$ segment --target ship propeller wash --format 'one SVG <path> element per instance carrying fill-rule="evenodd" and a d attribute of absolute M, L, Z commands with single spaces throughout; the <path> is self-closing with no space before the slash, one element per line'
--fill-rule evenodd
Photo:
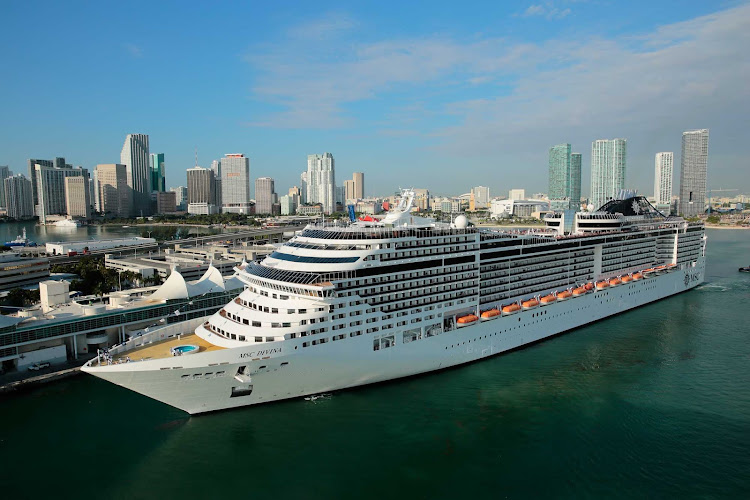
<path fill-rule="evenodd" d="M 419 217 L 411 212 L 415 192 L 404 189 L 399 206 L 381 220 L 357 221 L 347 224 L 311 224 L 259 263 L 244 263 L 236 269 L 236 277 L 244 283 L 244 290 L 214 315 L 167 326 L 130 339 L 87 363 L 83 371 L 193 414 L 319 394 L 424 373 L 486 358 L 693 288 L 704 281 L 706 236 L 703 224 L 661 214 L 642 197 L 614 200 L 592 213 L 556 212 L 545 217 L 546 228 L 526 231 L 497 231 L 470 226 L 462 215 L 450 224 Z"/>

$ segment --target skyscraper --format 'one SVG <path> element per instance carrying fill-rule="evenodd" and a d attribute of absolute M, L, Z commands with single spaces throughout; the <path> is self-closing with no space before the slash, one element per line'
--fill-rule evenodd
<path fill-rule="evenodd" d="M 121 153 L 121 164 L 126 165 L 127 172 L 128 186 L 131 190 L 133 215 L 151 215 L 151 174 L 149 152 L 149 136 L 145 134 L 127 134 Z"/>
<path fill-rule="evenodd" d="M 354 199 L 363 199 L 365 191 L 364 182 L 364 173 L 360 172 L 354 172 L 353 176 L 354 188 Z"/>
<path fill-rule="evenodd" d="M 655 174 L 654 195 L 655 205 L 668 205 L 671 203 L 673 171 L 673 152 L 660 152 L 655 155 Z"/>
<path fill-rule="evenodd" d="M 175 193 L 175 203 L 177 210 L 186 210 L 187 206 L 188 192 L 187 188 L 185 186 L 171 187 L 169 191 Z"/>
<path fill-rule="evenodd" d="M 335 177 L 335 163 L 332 154 L 328 153 L 321 155 L 308 155 L 307 184 L 307 190 L 306 203 L 321 203 L 324 212 L 329 214 L 335 212 L 336 206 Z"/>
<path fill-rule="evenodd" d="M 262 177 L 255 180 L 255 214 L 272 214 L 273 210 L 273 204 L 277 202 L 274 187 L 274 180 L 270 177 Z"/>
<path fill-rule="evenodd" d="M 44 166 L 51 167 L 55 166 L 51 160 L 35 159 L 27 159 L 29 179 L 32 185 L 32 204 L 35 215 L 39 215 L 38 204 L 39 204 L 38 197 L 38 191 L 36 173 L 35 166 L 38 164 Z"/>
<path fill-rule="evenodd" d="M 41 223 L 46 223 L 47 216 L 52 215 L 63 215 L 67 214 L 67 208 L 65 192 L 65 178 L 71 176 L 84 176 L 88 179 L 88 172 L 80 167 L 74 168 L 70 165 L 66 165 L 63 159 L 62 166 L 54 166 L 51 167 L 40 164 L 35 164 L 35 172 L 37 183 L 38 201 L 39 199 L 38 212 Z"/>
<path fill-rule="evenodd" d="M 165 168 L 164 153 L 155 153 L 149 155 L 150 162 L 151 184 L 151 190 L 157 192 L 166 192 L 165 177 Z"/>
<path fill-rule="evenodd" d="M 190 204 L 203 203 L 211 205 L 216 205 L 216 196 L 215 189 L 216 187 L 214 173 L 212 170 L 197 166 L 187 170 L 187 197 L 188 209 Z"/>
<path fill-rule="evenodd" d="M 303 171 L 300 175 L 300 183 L 301 187 L 300 200 L 300 204 L 304 204 L 307 203 L 307 171 Z"/>
<path fill-rule="evenodd" d="M 222 212 L 227 213 L 231 213 L 250 214 L 250 160 L 242 154 L 227 154 L 221 160 L 222 208 Z"/>
<path fill-rule="evenodd" d="M 66 212 L 69 217 L 83 218 L 88 219 L 91 217 L 91 205 L 89 185 L 89 177 L 87 171 L 85 175 L 77 176 L 70 176 L 65 178 L 64 182 L 66 205 Z"/>
<path fill-rule="evenodd" d="M 592 143 L 591 168 L 591 201 L 596 211 L 609 200 L 615 198 L 624 187 L 626 167 L 626 139 L 617 138 L 612 140 L 597 140 Z"/>
<path fill-rule="evenodd" d="M 6 178 L 3 182 L 4 186 L 4 195 L 7 202 L 7 215 L 12 218 L 19 219 L 34 217 L 32 187 L 31 182 L 20 174 L 14 176 Z"/>
<path fill-rule="evenodd" d="M 707 168 L 709 133 L 708 129 L 684 131 L 682 137 L 680 187 L 679 214 L 685 217 L 691 217 L 704 213 L 706 201 L 707 179 Z"/>
<path fill-rule="evenodd" d="M 132 199 L 128 185 L 127 168 L 124 164 L 98 164 L 95 169 L 96 187 L 99 204 L 98 210 L 106 216 L 123 218 L 131 216 L 132 211 Z"/>
<path fill-rule="evenodd" d="M 355 180 L 344 180 L 344 186 L 343 184 L 345 195 L 345 201 L 352 200 L 356 200 L 355 185 Z"/>
<path fill-rule="evenodd" d="M 8 166 L 0 166 L 0 187 L 3 189 L 0 189 L 0 207 L 7 207 L 6 203 L 4 185 L 4 180 L 12 175 L 10 171 Z"/>
<path fill-rule="evenodd" d="M 471 189 L 474 195 L 475 205 L 481 207 L 486 207 L 489 203 L 490 197 L 489 192 L 489 188 L 484 186 L 477 186 Z"/>
<path fill-rule="evenodd" d="M 556 145 L 550 148 L 548 165 L 549 169 L 549 177 L 548 198 L 551 200 L 559 200 L 570 199 L 570 182 L 571 160 L 571 145 L 566 143 Z"/>
<path fill-rule="evenodd" d="M 571 153 L 570 187 L 570 209 L 576 210 L 580 210 L 581 200 L 582 165 L 582 153 Z"/>

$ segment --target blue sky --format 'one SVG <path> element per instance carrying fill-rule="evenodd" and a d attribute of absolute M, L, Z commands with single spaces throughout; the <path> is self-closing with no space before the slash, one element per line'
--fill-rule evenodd
<path fill-rule="evenodd" d="M 388 194 L 400 186 L 428 187 L 432 192 L 460 194 L 477 185 L 489 185 L 494 196 L 516 187 L 546 193 L 548 148 L 564 141 L 583 154 L 583 194 L 588 194 L 591 141 L 601 138 L 628 138 L 628 185 L 652 195 L 654 153 L 675 151 L 675 194 L 679 186 L 678 163 L 682 130 L 710 127 L 709 187 L 735 187 L 750 194 L 750 161 L 747 152 L 750 117 L 750 3 L 737 1 L 654 1 L 394 2 L 372 2 L 223 2 L 216 6 L 177 2 L 3 2 L 0 12 L 0 163 L 26 174 L 26 159 L 64 156 L 72 163 L 90 168 L 99 163 L 117 162 L 126 133 L 149 133 L 152 152 L 165 152 L 168 186 L 185 185 L 185 170 L 193 166 L 195 147 L 202 167 L 226 153 L 242 152 L 251 158 L 251 177 L 273 176 L 280 193 L 297 183 L 308 153 L 333 152 L 339 185 L 355 171 L 365 171 L 368 194 Z"/>

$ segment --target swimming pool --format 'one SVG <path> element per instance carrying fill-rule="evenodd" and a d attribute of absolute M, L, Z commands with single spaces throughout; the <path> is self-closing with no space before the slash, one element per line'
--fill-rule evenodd
<path fill-rule="evenodd" d="M 195 345 L 182 345 L 171 348 L 172 355 L 176 356 L 196 353 L 199 351 L 199 347 Z"/>

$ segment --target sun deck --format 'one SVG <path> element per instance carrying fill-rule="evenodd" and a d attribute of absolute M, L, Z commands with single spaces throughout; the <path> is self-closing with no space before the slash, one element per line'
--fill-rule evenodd
<path fill-rule="evenodd" d="M 172 348 L 179 346 L 190 345 L 198 346 L 198 352 L 203 352 L 214 351 L 224 349 L 224 347 L 214 345 L 202 339 L 194 333 L 179 336 L 179 338 L 173 337 L 162 341 L 158 341 L 146 344 L 127 351 L 117 353 L 112 355 L 112 363 L 126 362 L 128 358 L 132 361 L 143 361 L 153 359 L 172 357 Z M 96 360 L 92 364 L 96 367 Z M 103 360 L 102 365 L 107 364 Z"/>

